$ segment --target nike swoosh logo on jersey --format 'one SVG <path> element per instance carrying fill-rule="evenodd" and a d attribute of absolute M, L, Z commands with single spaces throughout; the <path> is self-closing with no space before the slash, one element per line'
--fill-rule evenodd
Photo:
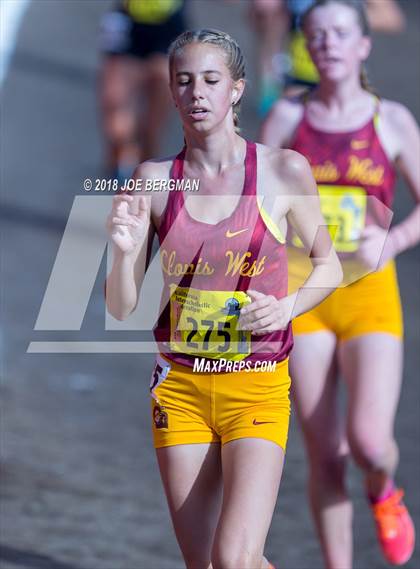
<path fill-rule="evenodd" d="M 255 425 L 265 424 L 272 423 L 276 423 L 273 421 L 257 421 L 255 418 L 253 421 L 254 426 Z"/>
<path fill-rule="evenodd" d="M 248 228 L 246 228 L 244 229 L 232 232 L 229 230 L 226 231 L 226 237 L 231 238 L 236 236 L 244 232 L 248 231 Z"/>
<path fill-rule="evenodd" d="M 359 150 L 367 148 L 369 145 L 369 141 L 367 140 L 351 140 L 351 148 L 355 150 Z"/>

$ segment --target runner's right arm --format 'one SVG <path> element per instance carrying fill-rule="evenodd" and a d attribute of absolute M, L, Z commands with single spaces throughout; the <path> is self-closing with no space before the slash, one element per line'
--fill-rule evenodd
<path fill-rule="evenodd" d="M 113 262 L 111 271 L 106 280 L 106 303 L 109 313 L 118 320 L 124 320 L 133 312 L 137 304 L 140 290 L 146 269 L 148 246 L 153 241 L 154 228 L 151 218 L 151 198 L 142 194 L 136 194 L 132 195 L 125 193 L 114 197 L 112 210 L 107 221 L 107 227 L 113 247 Z M 134 176 L 135 179 L 145 179 L 141 164 L 137 169 Z"/>

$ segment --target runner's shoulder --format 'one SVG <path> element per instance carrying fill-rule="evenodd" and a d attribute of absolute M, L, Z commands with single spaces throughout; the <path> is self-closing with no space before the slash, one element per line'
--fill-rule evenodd
<path fill-rule="evenodd" d="M 306 193 L 308 186 L 311 190 L 312 185 L 313 178 L 311 168 L 309 162 L 302 154 L 290 149 L 281 149 L 269 147 L 258 143 L 258 153 L 262 160 L 264 167 L 271 171 L 277 182 L 287 186 L 288 190 L 292 193 Z M 274 185 L 266 189 L 269 192 L 273 192 L 274 194 L 278 192 L 278 186 Z"/>
<path fill-rule="evenodd" d="M 404 105 L 398 102 L 385 99 L 382 99 L 380 106 L 380 118 L 385 121 L 387 126 L 393 130 L 397 134 L 404 134 L 405 130 L 411 126 L 416 124 L 416 120 L 410 110 Z"/>
<path fill-rule="evenodd" d="M 261 136 L 263 140 L 274 146 L 278 146 L 287 147 L 292 139 L 298 125 L 302 118 L 304 110 L 304 105 L 301 98 L 296 97 L 292 98 L 283 98 L 276 102 L 262 126 L 261 132 Z"/>
<path fill-rule="evenodd" d="M 141 195 L 146 197 L 146 199 L 150 200 L 151 210 L 154 217 L 157 218 L 162 214 L 166 206 L 168 198 L 168 192 L 162 191 L 147 191 L 147 180 L 169 180 L 171 176 L 171 170 L 175 156 L 155 159 L 150 159 L 139 164 L 136 169 L 134 175 L 135 178 L 143 181 L 142 186 L 142 191 L 134 195 L 134 199 L 135 201 L 139 199 Z"/>
<path fill-rule="evenodd" d="M 290 125 L 297 126 L 303 116 L 304 108 L 304 103 L 301 96 L 297 97 L 286 97 L 282 98 L 274 104 L 267 120 L 281 121 L 279 125 Z"/>
<path fill-rule="evenodd" d="M 146 160 L 138 165 L 135 170 L 134 177 L 137 179 L 169 179 L 172 166 L 175 156 L 160 158 Z"/>

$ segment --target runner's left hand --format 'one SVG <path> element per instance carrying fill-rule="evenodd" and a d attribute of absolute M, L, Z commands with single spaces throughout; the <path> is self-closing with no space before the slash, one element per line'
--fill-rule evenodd
<path fill-rule="evenodd" d="M 288 296 L 278 299 L 271 295 L 267 295 L 255 290 L 248 290 L 247 293 L 251 299 L 251 303 L 242 308 L 240 317 L 238 323 L 237 329 L 248 330 L 255 335 L 261 335 L 285 329 L 290 321 L 295 300 L 294 296 Z"/>
<path fill-rule="evenodd" d="M 380 269 L 391 259 L 395 256 L 395 252 L 393 242 L 389 232 L 376 225 L 369 225 L 363 230 L 359 247 L 357 251 L 356 256 L 366 267 L 372 270 L 376 270 Z"/>

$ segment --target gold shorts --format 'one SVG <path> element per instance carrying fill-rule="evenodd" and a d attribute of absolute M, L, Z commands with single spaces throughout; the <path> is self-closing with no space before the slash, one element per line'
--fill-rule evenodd
<path fill-rule="evenodd" d="M 331 330 L 339 340 L 347 340 L 362 335 L 372 333 L 387 333 L 399 338 L 403 338 L 403 324 L 401 304 L 395 266 L 395 262 L 390 262 L 383 269 L 367 275 L 353 283 L 336 290 L 319 305 L 312 310 L 300 316 L 293 321 L 293 331 L 295 335 L 312 333 L 324 330 Z"/>
<path fill-rule="evenodd" d="M 151 404 L 153 436 L 155 448 L 183 444 L 206 443 L 220 442 L 222 445 L 232 440 L 249 437 L 266 439 L 275 442 L 285 450 L 287 439 L 290 413 L 288 360 L 277 363 L 273 371 L 242 371 L 227 373 L 212 373 L 194 372 L 193 368 L 180 365 L 158 355 L 151 382 L 152 396 Z"/>

